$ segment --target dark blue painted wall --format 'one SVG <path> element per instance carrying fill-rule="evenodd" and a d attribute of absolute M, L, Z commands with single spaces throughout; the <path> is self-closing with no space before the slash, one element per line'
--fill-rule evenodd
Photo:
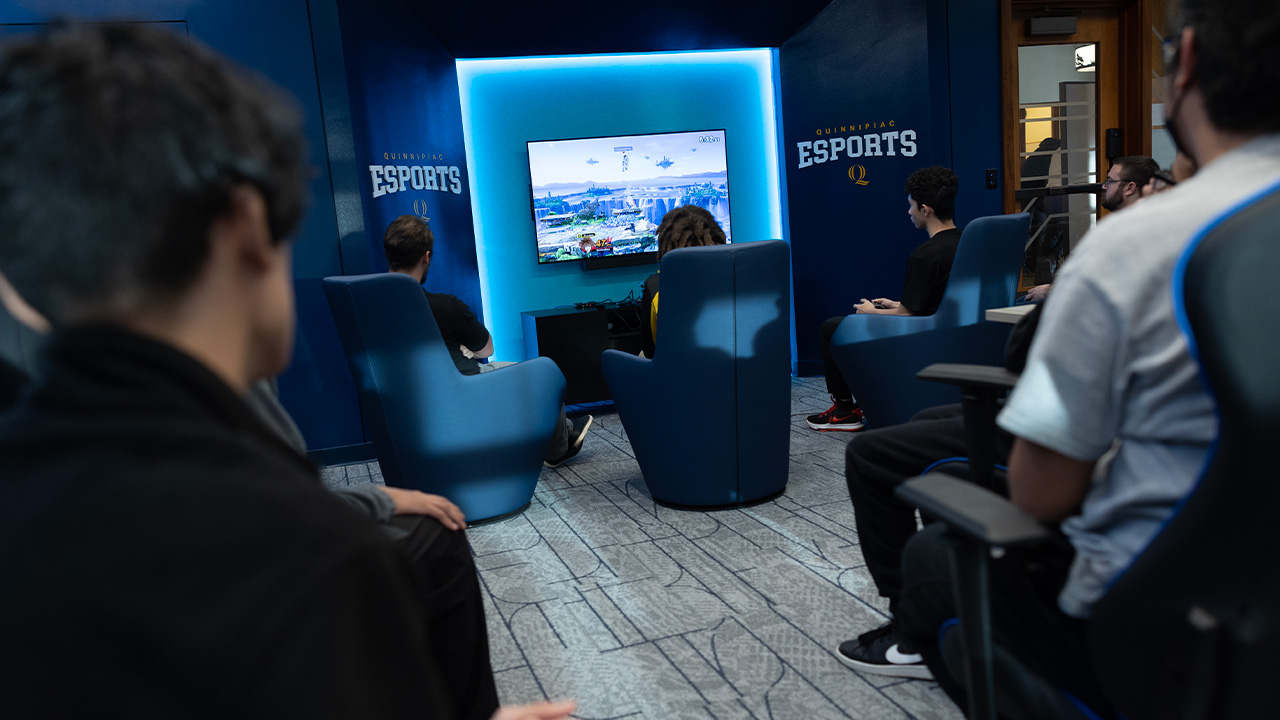
<path fill-rule="evenodd" d="M 190 35 L 262 74 L 295 96 L 305 117 L 305 129 L 311 163 L 317 168 L 310 190 L 313 202 L 294 241 L 295 277 L 298 281 L 299 332 L 293 363 L 281 380 L 282 399 L 301 427 L 311 447 L 327 447 L 361 441 L 353 390 L 332 390 L 346 372 L 323 300 L 317 295 L 318 283 L 308 281 L 341 272 L 331 184 L 326 159 L 326 139 L 323 131 L 306 0 L 278 0 L 266 3 L 249 0 L 109 0 L 95 3 L 73 0 L 45 0 L 22 4 L 0 3 L 0 23 L 41 23 L 56 15 L 96 20 L 108 19 L 145 22 L 184 22 Z"/>
<path fill-rule="evenodd" d="M 950 166 L 956 171 L 965 190 L 957 199 L 957 213 L 965 219 L 1003 213 L 1003 204 L 1000 189 L 1005 179 L 999 176 L 997 190 L 985 187 L 985 169 L 995 169 L 1002 176 L 1002 151 L 1000 63 L 999 4 L 988 0 L 932 0 L 930 8 L 930 32 L 945 38 L 947 49 L 945 59 L 939 54 L 931 54 L 931 64 L 935 57 L 942 61 L 942 67 L 931 70 L 935 75 L 946 78 L 948 87 L 950 145 L 952 154 Z"/>
<path fill-rule="evenodd" d="M 819 359 L 818 326 L 827 316 L 847 314 L 860 298 L 900 297 L 906 256 L 927 238 L 910 224 L 903 181 L 914 169 L 950 161 L 949 136 L 938 131 L 929 58 L 931 51 L 926 0 L 837 0 L 780 48 L 785 157 L 794 270 L 796 331 L 800 370 L 812 370 Z"/>
<path fill-rule="evenodd" d="M 185 23 L 189 33 L 268 77 L 297 96 L 304 113 L 312 163 L 316 166 L 312 207 L 296 240 L 295 263 L 300 329 L 293 365 L 281 381 L 282 397 L 314 448 L 331 448 L 364 442 L 353 388 L 319 284 L 322 276 L 381 270 L 380 234 L 389 220 L 401 212 L 427 215 L 441 242 L 427 287 L 459 295 L 482 311 L 454 61 L 402 0 L 277 0 L 266 4 L 243 0 L 46 0 L 18 6 L 0 1 L 0 23 L 37 23 L 55 15 Z M 983 189 L 985 168 L 1001 168 L 998 4 L 983 0 L 836 0 L 779 50 L 784 181 L 795 273 L 796 327 L 802 371 L 817 371 L 817 325 L 828 315 L 844 313 L 859 296 L 900 294 L 904 258 L 922 238 L 906 219 L 902 182 L 913 168 L 935 163 L 952 166 L 962 178 L 956 213 L 960 221 L 1001 211 L 999 191 Z M 915 130 L 916 156 L 887 155 L 800 166 L 797 143 L 871 133 L 872 129 L 847 128 L 885 122 L 876 132 Z M 368 165 L 458 167 L 461 193 L 412 189 L 375 198 Z M 851 165 L 863 165 L 867 186 L 848 179 Z"/>
<path fill-rule="evenodd" d="M 826 317 L 847 314 L 861 297 L 900 297 L 906 256 L 927 238 L 908 221 L 904 180 L 914 169 L 936 164 L 954 168 L 960 178 L 956 218 L 961 225 L 975 217 L 1001 212 L 999 191 L 985 188 L 985 168 L 999 168 L 1001 159 L 998 4 L 976 0 L 837 0 L 780 48 L 785 161 L 793 253 L 798 367 L 802 374 L 821 373 L 817 328 Z"/>
<path fill-rule="evenodd" d="M 338 4 L 351 112 L 351 124 L 365 220 L 365 246 L 368 271 L 356 266 L 356 260 L 344 257 L 349 272 L 382 272 L 387 268 L 382 248 L 382 235 L 389 223 L 403 213 L 427 218 L 436 239 L 426 286 L 430 291 L 454 294 L 467 303 L 478 316 L 483 312 L 455 60 L 401 0 L 373 3 L 357 0 L 339 0 Z"/>

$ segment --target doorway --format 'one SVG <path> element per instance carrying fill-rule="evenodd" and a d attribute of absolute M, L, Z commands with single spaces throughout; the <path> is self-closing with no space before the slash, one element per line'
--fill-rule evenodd
<path fill-rule="evenodd" d="M 1109 158 L 1135 154 L 1150 155 L 1153 140 L 1152 105 L 1158 101 L 1158 77 L 1153 78 L 1152 52 L 1158 53 L 1160 37 L 1152 32 L 1164 4 L 1159 0 L 1062 0 L 1048 10 L 1042 0 L 1002 0 L 1002 69 L 1004 141 L 1004 212 L 1029 212 L 1032 219 L 1019 291 L 1049 282 L 1071 251 L 1105 213 L 1097 201 L 1098 185 L 1109 170 Z"/>

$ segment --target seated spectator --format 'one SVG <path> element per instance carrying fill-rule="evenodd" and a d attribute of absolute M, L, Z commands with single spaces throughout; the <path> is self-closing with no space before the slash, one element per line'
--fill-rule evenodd
<path fill-rule="evenodd" d="M 952 170 L 935 166 L 914 171 L 907 179 L 908 213 L 915 228 L 928 232 L 928 239 L 912 251 L 907 261 L 906 274 L 901 302 L 880 297 L 870 301 L 864 298 L 854 306 L 855 313 L 870 314 L 927 316 L 936 313 L 944 294 L 957 247 L 962 233 L 953 220 L 958 179 Z M 819 331 L 826 384 L 834 404 L 826 411 L 807 417 L 807 423 L 812 429 L 824 431 L 859 431 L 865 427 L 865 417 L 830 350 L 831 339 L 845 316 L 835 316 L 824 321 Z"/>
<path fill-rule="evenodd" d="M 264 426 L 241 399 L 255 382 L 280 372 L 290 357 L 294 322 L 289 235 L 302 217 L 308 176 L 298 116 L 278 91 L 236 69 L 185 35 L 143 26 L 60 26 L 0 50 L 0 238 L 0 270 L 53 328 L 40 380 L 0 422 L 0 577 L 0 691 L 6 714 L 16 717 L 457 717 L 429 643 L 423 586 L 380 528 L 320 487 L 314 466 Z M 573 705 L 544 703 L 497 711 L 496 718 L 564 718 Z"/>
<path fill-rule="evenodd" d="M 424 292 L 439 330 L 459 371 L 465 375 L 475 375 L 515 364 L 511 362 L 479 362 L 495 353 L 491 335 L 465 302 L 451 294 L 429 292 L 424 288 Z M 384 251 L 390 271 L 411 276 L 421 285 L 425 283 L 432 257 L 434 236 L 426 220 L 414 215 L 402 215 L 390 224 L 384 234 Z M 568 420 L 562 407 L 544 456 L 544 465 L 549 468 L 559 467 L 580 452 L 593 419 L 591 414 L 573 421 Z"/>
<path fill-rule="evenodd" d="M 1116 216 L 1102 220 L 1059 277 L 1020 380 L 997 422 L 1016 437 L 1010 456 L 1008 477 L 1011 501 L 1035 518 L 1060 527 L 1067 541 L 1007 555 L 990 563 L 992 641 L 997 649 L 1096 710 L 1106 711 L 1106 702 L 1091 675 L 1087 639 L 1092 608 L 1118 576 L 1162 528 L 1201 473 L 1217 430 L 1214 407 L 1175 315 L 1171 278 L 1190 241 L 1207 225 L 1241 203 L 1280 183 L 1280 100 L 1256 92 L 1280 79 L 1280 4 L 1255 0 L 1183 0 L 1172 33 L 1166 80 L 1166 124 L 1176 144 L 1200 169 L 1193 178 Z M 957 615 L 947 551 L 937 528 L 927 528 L 910 540 L 904 553 L 898 624 L 904 638 L 915 643 L 940 686 L 963 708 L 967 700 L 961 680 L 950 674 L 935 643 L 941 624 Z"/>
<path fill-rule="evenodd" d="M 657 230 L 659 262 L 668 251 L 683 248 L 726 244 L 726 235 L 710 212 L 698 206 L 684 205 L 673 209 L 665 214 Z M 657 316 L 660 273 L 653 273 L 642 284 L 641 311 L 641 333 L 642 351 L 645 357 L 653 358 L 656 350 Z"/>
<path fill-rule="evenodd" d="M 836 657 L 847 666 L 871 674 L 921 678 L 931 677 L 915 647 L 897 632 L 893 619 L 902 591 L 901 565 L 903 548 L 916 532 L 916 508 L 899 501 L 894 493 L 898 485 L 924 471 L 930 465 L 945 458 L 968 457 L 962 405 L 957 404 L 925 409 L 906 423 L 860 434 L 846 448 L 846 478 L 856 517 L 861 550 L 880 595 L 889 601 L 891 621 L 839 646 Z M 1042 309 L 1037 307 L 1025 316 L 1011 333 L 1004 357 L 1007 369 L 1018 374 L 1024 369 L 1031 341 L 1037 331 Z M 995 463 L 1006 465 L 1014 438 L 997 427 L 995 435 Z M 1120 158 L 1114 168 L 1133 158 Z M 1136 206 L 1131 202 L 1121 208 Z"/>
<path fill-rule="evenodd" d="M 1123 156 L 1113 160 L 1106 179 L 1102 184 L 1100 205 L 1109 211 L 1114 212 L 1131 207 L 1146 195 L 1145 190 L 1160 169 L 1152 158 L 1145 156 Z M 1029 288 L 1023 299 L 1028 302 L 1042 301 L 1049 293 L 1052 287 L 1051 282 Z"/>

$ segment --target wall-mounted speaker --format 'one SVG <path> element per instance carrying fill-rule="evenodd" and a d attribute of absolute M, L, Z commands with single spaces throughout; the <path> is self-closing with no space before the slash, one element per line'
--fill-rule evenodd
<path fill-rule="evenodd" d="M 1105 132 L 1105 155 L 1108 161 L 1112 161 L 1114 158 L 1119 157 L 1123 154 L 1123 144 L 1121 130 L 1118 128 L 1108 128 Z"/>
<path fill-rule="evenodd" d="M 1027 23 L 1027 34 L 1033 36 L 1062 35 L 1074 35 L 1077 30 L 1077 19 L 1073 16 L 1056 16 L 1050 17 L 1028 18 Z"/>

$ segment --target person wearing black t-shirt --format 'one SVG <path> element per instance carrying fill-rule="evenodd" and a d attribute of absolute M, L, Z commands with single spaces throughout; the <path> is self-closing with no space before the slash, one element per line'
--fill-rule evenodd
<path fill-rule="evenodd" d="M 929 239 L 914 250 L 908 258 L 901 302 L 880 297 L 873 300 L 862 299 L 854 308 L 856 313 L 913 316 L 927 316 L 936 313 L 944 294 L 961 233 L 953 221 L 958 179 L 954 172 L 946 168 L 935 166 L 914 171 L 908 178 L 905 186 L 909 205 L 908 214 L 916 228 L 927 231 Z M 857 431 L 864 428 L 865 417 L 833 358 L 830 348 L 831 339 L 844 316 L 828 318 L 820 327 L 820 339 L 826 384 L 834 402 L 830 409 L 807 417 L 807 424 L 817 431 Z"/>
<path fill-rule="evenodd" d="M 493 355 L 494 349 L 491 335 L 465 302 L 453 295 L 429 292 L 423 289 L 443 339 L 458 370 L 466 376 L 495 370 L 514 364 L 510 362 L 479 362 Z M 424 283 L 431 261 L 434 237 L 426 220 L 414 215 L 401 215 L 390 224 L 384 234 L 384 251 L 390 271 L 410 275 L 420 284 Z M 579 453 L 593 419 L 591 414 L 573 421 L 568 420 L 562 406 L 558 421 L 547 446 L 543 464 L 555 469 Z"/>

